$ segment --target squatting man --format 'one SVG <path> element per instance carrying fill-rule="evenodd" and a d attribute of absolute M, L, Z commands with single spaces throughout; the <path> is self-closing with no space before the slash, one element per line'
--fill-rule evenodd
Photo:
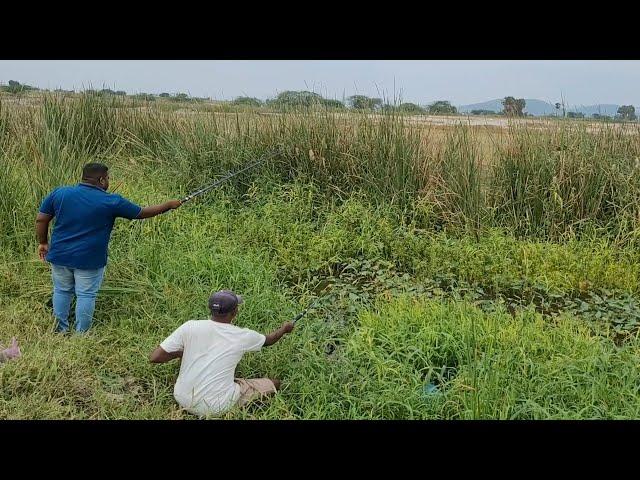
<path fill-rule="evenodd" d="M 151 353 L 150 358 L 151 363 L 164 363 L 176 358 L 181 358 L 180 370 L 174 389 L 174 398 L 180 406 L 189 412 L 199 416 L 220 415 L 235 406 L 243 406 L 254 399 L 274 394 L 280 387 L 280 380 L 273 378 L 263 378 L 251 379 L 235 378 L 235 369 L 245 353 L 258 351 L 264 346 L 271 346 L 295 328 L 293 322 L 286 322 L 278 329 L 267 335 L 232 324 L 238 313 L 238 306 L 243 303 L 242 297 L 229 290 L 221 290 L 211 295 L 208 304 L 211 315 L 210 320 L 190 320 L 180 326 Z"/>

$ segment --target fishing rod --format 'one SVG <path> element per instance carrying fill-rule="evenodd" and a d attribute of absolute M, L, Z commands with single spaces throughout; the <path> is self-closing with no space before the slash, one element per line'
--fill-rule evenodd
<path fill-rule="evenodd" d="M 302 312 L 297 315 L 291 322 L 295 325 L 296 322 L 306 315 L 308 311 L 312 309 L 323 297 L 319 297 L 310 305 Z"/>
<path fill-rule="evenodd" d="M 263 157 L 255 162 L 240 170 L 232 173 L 220 179 L 215 182 L 196 191 L 186 196 L 181 202 L 183 204 L 204 193 L 212 189 L 226 181 L 231 178 L 245 171 L 258 165 L 282 152 L 280 148 Z"/>

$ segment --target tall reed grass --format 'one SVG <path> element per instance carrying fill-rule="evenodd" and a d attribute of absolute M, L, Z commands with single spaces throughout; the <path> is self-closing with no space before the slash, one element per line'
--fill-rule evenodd
<path fill-rule="evenodd" d="M 172 194 L 182 194 L 278 146 L 284 153 L 261 170 L 252 171 L 229 184 L 243 193 L 258 178 L 280 182 L 306 178 L 332 198 L 343 199 L 357 191 L 374 203 L 392 205 L 408 220 L 451 228 L 507 228 L 517 234 L 556 240 L 594 228 L 621 241 L 635 241 L 640 223 L 640 137 L 636 127 L 603 126 L 593 133 L 585 123 L 550 122 L 543 128 L 513 124 L 505 135 L 495 136 L 491 150 L 478 149 L 480 135 L 492 137 L 493 133 L 462 125 L 448 127 L 444 139 L 435 137 L 430 130 L 408 125 L 403 116 L 388 114 L 376 116 L 325 111 L 291 111 L 281 115 L 236 114 L 161 109 L 153 104 L 86 94 L 74 97 L 45 95 L 41 107 L 0 106 L 0 156 L 2 160 L 0 188 L 7 199 L 0 208 L 4 233 L 19 237 L 25 232 L 14 219 L 31 214 L 43 195 L 54 186 L 77 181 L 82 163 L 103 160 L 122 172 L 139 165 L 168 187 Z M 418 214 L 418 205 L 430 205 L 428 218 Z"/>

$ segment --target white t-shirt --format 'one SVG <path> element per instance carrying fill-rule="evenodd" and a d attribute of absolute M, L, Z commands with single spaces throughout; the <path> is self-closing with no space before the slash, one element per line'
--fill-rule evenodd
<path fill-rule="evenodd" d="M 223 413 L 236 403 L 240 395 L 240 386 L 234 382 L 235 369 L 245 352 L 261 350 L 267 338 L 258 332 L 230 324 L 222 323 L 211 320 L 190 320 L 179 327 L 159 345 L 167 352 L 183 351 L 179 375 L 174 388 L 174 397 L 181 406 L 191 412 L 200 415 Z"/>

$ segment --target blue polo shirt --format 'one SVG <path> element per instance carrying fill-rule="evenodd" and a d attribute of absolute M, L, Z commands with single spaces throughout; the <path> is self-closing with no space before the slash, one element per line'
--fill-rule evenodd
<path fill-rule="evenodd" d="M 49 251 L 45 259 L 52 264 L 80 269 L 96 269 L 104 267 L 107 262 L 108 244 L 115 219 L 119 217 L 135 219 L 143 209 L 119 195 L 108 193 L 97 186 L 81 183 L 75 186 L 67 186 L 56 188 L 44 199 L 40 207 L 40 212 L 55 217 L 55 223 L 51 237 Z"/>

